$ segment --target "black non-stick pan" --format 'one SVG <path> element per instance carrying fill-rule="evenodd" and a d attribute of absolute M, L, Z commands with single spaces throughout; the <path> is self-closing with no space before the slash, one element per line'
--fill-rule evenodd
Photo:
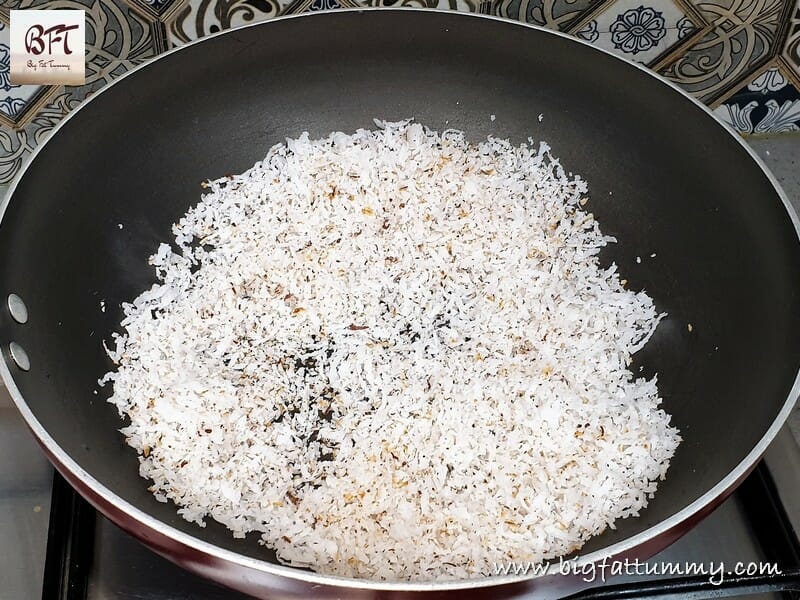
<path fill-rule="evenodd" d="M 123 424 L 96 382 L 111 366 L 101 344 L 121 322 L 120 302 L 131 300 L 155 281 L 147 259 L 170 235 L 170 226 L 200 197 L 200 181 L 246 170 L 275 143 L 308 130 L 312 136 L 373 126 L 373 117 L 394 120 L 412 117 L 434 129 L 458 128 L 477 141 L 490 134 L 520 143 L 529 138 L 548 141 L 564 165 L 589 181 L 592 210 L 605 232 L 620 239 L 601 255 L 604 263 L 616 262 L 634 289 L 646 289 L 667 317 L 636 361 L 648 376 L 657 372 L 665 407 L 685 438 L 648 509 L 589 542 L 580 555 L 588 561 L 604 556 L 649 556 L 679 537 L 723 499 L 751 469 L 788 414 L 797 393 L 800 358 L 800 252 L 797 217 L 773 179 L 742 141 L 719 124 L 705 108 L 650 72 L 567 36 L 497 19 L 446 12 L 384 9 L 298 16 L 226 32 L 169 53 L 107 87 L 69 116 L 38 151 L 4 203 L 0 232 L 0 294 L 17 294 L 27 307 L 28 321 L 20 325 L 4 307 L 0 314 L 3 378 L 25 419 L 60 472 L 105 515 L 157 551 L 189 569 L 255 595 L 370 597 L 419 590 L 443 592 L 468 588 L 487 597 L 512 596 L 534 586 L 547 595 L 551 585 L 570 587 L 569 578 L 502 577 L 436 584 L 380 583 L 338 579 L 283 566 L 254 537 L 237 541 L 220 525 L 200 528 L 179 518 L 174 505 L 157 503 L 138 474 L 137 457 L 117 431 Z"/>

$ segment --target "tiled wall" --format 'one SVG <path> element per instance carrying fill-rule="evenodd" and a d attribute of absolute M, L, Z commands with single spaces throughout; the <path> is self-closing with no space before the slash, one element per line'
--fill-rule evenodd
<path fill-rule="evenodd" d="M 403 6 L 434 7 L 492 14 L 562 30 L 654 69 L 707 103 L 722 119 L 743 133 L 781 132 L 800 129 L 800 0 L 0 0 L 0 185 L 10 181 L 33 148 L 44 139 L 59 120 L 85 98 L 122 73 L 168 49 L 222 29 L 293 13 L 360 6 Z M 87 14 L 87 80 L 84 86 L 14 86 L 9 82 L 8 10 L 14 8 L 83 8 Z"/>

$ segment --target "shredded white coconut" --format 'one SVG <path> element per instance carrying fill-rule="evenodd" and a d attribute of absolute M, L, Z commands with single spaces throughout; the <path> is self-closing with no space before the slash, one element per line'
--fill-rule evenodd
<path fill-rule="evenodd" d="M 123 307 L 125 335 L 117 335 L 110 355 L 119 367 L 103 379 L 114 383 L 111 400 L 131 424 L 120 430 L 140 455 L 140 471 L 158 500 L 176 502 L 183 517 L 202 525 L 208 516 L 228 526 L 236 537 L 257 531 L 283 562 L 337 575 L 390 580 L 462 579 L 490 575 L 493 561 L 541 561 L 571 552 L 621 518 L 637 515 L 653 495 L 681 438 L 660 405 L 655 379 L 636 378 L 628 368 L 661 319 L 648 295 L 624 289 L 615 266 L 601 267 L 596 255 L 612 238 L 603 235 L 592 215 L 580 207 L 588 187 L 579 177 L 568 177 L 545 143 L 518 146 L 493 138 L 474 146 L 458 131 L 435 132 L 413 122 L 376 123 L 378 128 L 311 141 L 307 134 L 276 146 L 248 172 L 204 184 L 208 193 L 174 226 L 175 246 L 161 245 L 151 259 L 160 282 Z"/>

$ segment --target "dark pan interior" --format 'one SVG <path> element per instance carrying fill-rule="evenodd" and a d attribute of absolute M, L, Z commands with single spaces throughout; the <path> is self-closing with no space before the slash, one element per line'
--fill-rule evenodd
<path fill-rule="evenodd" d="M 530 137 L 547 140 L 568 170 L 582 174 L 590 183 L 590 205 L 605 232 L 620 238 L 602 257 L 617 262 L 633 289 L 647 289 L 668 317 L 636 361 L 658 375 L 665 405 L 685 437 L 665 482 L 645 513 L 592 541 L 585 550 L 600 548 L 644 530 L 682 509 L 724 478 L 749 452 L 773 422 L 793 384 L 800 360 L 800 247 L 795 230 L 773 185 L 744 149 L 721 126 L 689 100 L 637 68 L 564 37 L 503 22 L 448 13 L 384 10 L 307 16 L 234 31 L 171 54 L 104 91 L 69 120 L 39 154 L 18 185 L 0 227 L 0 294 L 17 293 L 28 303 L 30 322 L 20 327 L 2 313 L 0 342 L 17 341 L 27 349 L 33 366 L 28 374 L 9 366 L 31 410 L 66 453 L 113 492 L 162 521 L 222 547 L 271 560 L 272 556 L 252 539 L 237 542 L 219 525 L 201 529 L 178 518 L 174 506 L 156 503 L 137 474 L 137 459 L 116 431 L 122 424 L 114 409 L 93 393 L 98 378 L 111 366 L 100 345 L 121 319 L 120 302 L 130 300 L 154 281 L 146 259 L 170 234 L 170 224 L 200 197 L 200 180 L 245 170 L 262 157 L 272 144 L 307 130 L 314 136 L 372 126 L 373 116 L 395 120 L 411 116 L 434 128 L 457 127 L 477 141 L 490 133 L 519 143 Z"/>

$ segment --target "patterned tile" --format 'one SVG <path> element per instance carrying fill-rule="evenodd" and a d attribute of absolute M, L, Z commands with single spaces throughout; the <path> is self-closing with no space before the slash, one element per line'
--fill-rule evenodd
<path fill-rule="evenodd" d="M 282 14 L 294 14 L 306 12 L 315 12 L 323 10 L 330 10 L 342 8 L 356 8 L 362 5 L 354 0 L 295 0 L 283 10 Z"/>
<path fill-rule="evenodd" d="M 405 7 L 428 8 L 445 9 L 456 10 L 466 12 L 478 12 L 489 14 L 492 9 L 490 0 L 358 0 L 360 5 L 374 7 Z"/>
<path fill-rule="evenodd" d="M 10 53 L 9 26 L 0 21 L 0 113 L 13 120 L 30 102 L 30 100 L 45 88 L 41 85 L 12 85 L 10 77 Z"/>
<path fill-rule="evenodd" d="M 640 0 L 616 0 L 608 3 L 591 12 L 589 17 L 582 18 L 571 30 L 576 36 L 631 60 L 645 64 L 655 64 L 705 25 L 689 6 L 675 0 L 651 0 L 647 5 Z"/>
<path fill-rule="evenodd" d="M 273 18 L 281 14 L 291 4 L 291 0 L 191 0 L 178 5 L 163 18 L 166 25 L 168 42 L 171 47 L 178 46 L 206 35 L 237 26 Z M 326 0 L 333 3 L 338 0 Z"/>
<path fill-rule="evenodd" d="M 20 168 L 31 151 L 46 138 L 58 122 L 72 109 L 78 105 L 81 101 L 60 86 L 56 91 L 55 97 L 42 107 L 27 123 L 24 128 L 16 129 L 5 127 L 0 127 L 0 185 L 9 183 Z"/>
<path fill-rule="evenodd" d="M 713 106 L 720 104 L 718 113 L 743 131 L 787 130 L 796 126 L 797 92 L 800 87 L 800 0 L 0 0 L 0 185 L 10 182 L 27 155 L 46 137 L 59 120 L 89 95 L 116 77 L 165 50 L 228 28 L 294 13 L 357 6 L 439 8 L 492 14 L 562 30 L 654 68 Z M 8 75 L 7 21 L 9 8 L 83 8 L 87 14 L 87 83 L 82 86 L 11 86 Z M 778 70 L 774 75 L 761 75 L 768 62 Z M 788 83 L 776 89 L 782 75 Z"/>
<path fill-rule="evenodd" d="M 602 3 L 602 0 L 495 0 L 491 5 L 491 14 L 535 24 L 558 30 L 566 31 L 575 21 L 581 15 Z"/>
<path fill-rule="evenodd" d="M 794 0 L 697 0 L 695 5 L 712 28 L 683 54 L 659 71 L 668 78 L 678 84 L 701 100 L 711 105 L 729 90 L 740 85 L 761 65 L 777 53 L 781 21 L 786 19 Z"/>
<path fill-rule="evenodd" d="M 716 115 L 733 128 L 743 134 L 754 134 L 775 133 L 800 130 L 800 90 L 793 84 L 784 64 L 780 62 L 770 64 L 769 68 L 761 70 L 754 78 L 714 110 Z"/>
<path fill-rule="evenodd" d="M 800 78 L 800 0 L 798 0 L 791 15 L 789 22 L 786 41 L 782 53 L 783 58 L 791 67 L 794 73 Z"/>
<path fill-rule="evenodd" d="M 22 122 L 17 120 L 12 128 L 5 125 L 0 129 L 0 185 L 10 182 L 27 155 L 42 141 L 62 117 L 89 95 L 128 70 L 158 54 L 164 46 L 156 19 L 143 10 L 118 0 L 22 0 L 17 2 L 15 8 L 61 9 L 70 8 L 86 10 L 86 83 L 81 86 L 42 86 L 46 95 L 42 104 Z"/>
<path fill-rule="evenodd" d="M 136 7 L 149 14 L 152 16 L 157 17 L 165 14 L 174 6 L 181 3 L 183 0 L 126 0 L 129 5 Z"/>
<path fill-rule="evenodd" d="M 246 24 L 268 20 L 282 15 L 350 7 L 405 7 L 450 9 L 472 12 L 489 12 L 489 0 L 188 0 L 167 11 L 162 18 L 166 25 L 167 36 L 170 47 L 176 47 L 211 33 Z"/>

